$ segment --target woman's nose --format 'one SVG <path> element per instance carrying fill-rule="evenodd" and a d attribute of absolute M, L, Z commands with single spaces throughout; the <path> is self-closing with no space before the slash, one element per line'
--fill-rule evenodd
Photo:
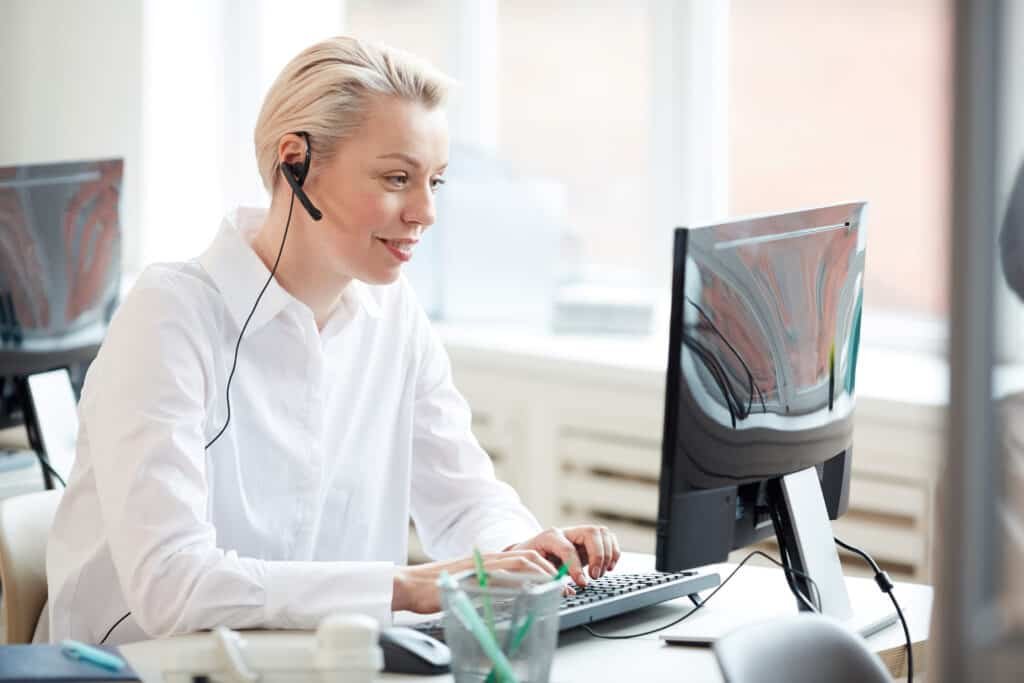
<path fill-rule="evenodd" d="M 403 217 L 404 222 L 420 226 L 421 230 L 424 230 L 433 224 L 436 219 L 436 211 L 434 193 L 428 190 L 424 192 L 417 192 L 414 197 L 410 197 L 410 201 L 405 209 Z"/>

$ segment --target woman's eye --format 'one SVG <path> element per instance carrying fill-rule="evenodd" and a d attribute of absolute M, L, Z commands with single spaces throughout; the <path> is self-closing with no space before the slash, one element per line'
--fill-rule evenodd
<path fill-rule="evenodd" d="M 406 185 L 408 181 L 408 177 L 403 175 L 392 175 L 384 177 L 388 183 L 395 187 L 402 188 Z"/>
<path fill-rule="evenodd" d="M 434 178 L 431 182 L 431 187 L 432 191 L 436 192 L 440 187 L 446 183 L 446 180 L 443 178 Z"/>

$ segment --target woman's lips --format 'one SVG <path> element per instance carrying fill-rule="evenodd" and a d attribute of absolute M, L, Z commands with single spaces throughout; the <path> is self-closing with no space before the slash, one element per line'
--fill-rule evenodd
<path fill-rule="evenodd" d="M 411 259 L 413 248 L 418 240 L 391 240 L 378 237 L 378 239 L 392 255 L 400 262 L 407 262 Z"/>

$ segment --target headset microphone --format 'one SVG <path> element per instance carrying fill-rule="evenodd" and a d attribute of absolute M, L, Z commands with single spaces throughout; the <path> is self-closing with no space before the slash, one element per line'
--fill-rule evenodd
<path fill-rule="evenodd" d="M 298 132 L 306 140 L 306 152 L 304 164 L 290 163 L 282 163 L 282 174 L 292 189 L 296 197 L 314 220 L 318 221 L 322 219 L 322 212 L 314 206 L 308 196 L 302 188 L 309 171 L 311 160 L 311 153 L 308 133 Z"/>

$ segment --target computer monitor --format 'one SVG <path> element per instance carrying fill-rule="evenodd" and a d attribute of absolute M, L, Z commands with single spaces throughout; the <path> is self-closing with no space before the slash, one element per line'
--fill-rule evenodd
<path fill-rule="evenodd" d="M 676 230 L 657 536 L 657 569 L 675 571 L 727 560 L 729 552 L 776 535 L 784 563 L 813 577 L 824 611 L 844 620 L 852 615 L 829 523 L 847 509 L 851 461 L 856 372 L 865 259 L 864 203 L 852 203 Z M 790 584 L 810 597 L 812 588 L 797 578 Z M 887 616 L 874 626 L 875 630 L 889 623 Z"/>
<path fill-rule="evenodd" d="M 123 167 L 121 159 L 100 160 L 0 167 L 0 428 L 25 423 L 33 448 L 43 454 L 43 444 L 34 420 L 27 377 L 58 368 L 68 368 L 76 396 L 88 364 L 95 356 L 119 298 L 121 267 L 120 199 Z"/>

